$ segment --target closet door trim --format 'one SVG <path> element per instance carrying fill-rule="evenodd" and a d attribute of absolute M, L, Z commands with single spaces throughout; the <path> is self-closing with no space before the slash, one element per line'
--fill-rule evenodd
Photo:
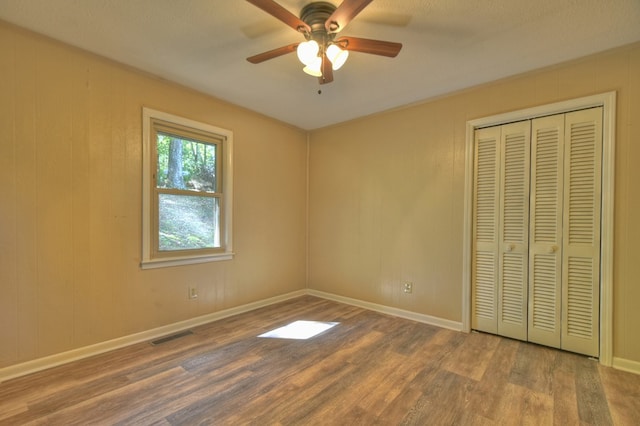
<path fill-rule="evenodd" d="M 613 244 L 614 174 L 616 91 L 604 93 L 511 112 L 467 121 L 466 126 L 465 165 L 465 196 L 464 200 L 463 247 L 462 329 L 466 332 L 471 331 L 471 274 L 473 207 L 473 192 L 474 134 L 476 129 L 504 124 L 516 121 L 530 119 L 599 106 L 603 107 L 603 128 L 601 236 L 600 283 L 600 364 L 607 366 L 612 366 L 612 349 L 613 329 L 612 313 L 613 299 L 612 295 L 613 281 Z"/>

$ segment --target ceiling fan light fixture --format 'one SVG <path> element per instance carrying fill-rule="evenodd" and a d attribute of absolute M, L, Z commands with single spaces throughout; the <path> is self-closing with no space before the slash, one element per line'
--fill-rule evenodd
<path fill-rule="evenodd" d="M 314 40 L 309 40 L 299 44 L 297 48 L 297 54 L 300 61 L 304 64 L 308 66 L 318 58 L 319 47 L 318 43 Z"/>
<path fill-rule="evenodd" d="M 347 60 L 349 53 L 347 50 L 342 49 L 335 44 L 332 44 L 327 47 L 326 54 L 329 60 L 331 61 L 333 70 L 337 70 L 341 68 Z"/>
<path fill-rule="evenodd" d="M 299 59 L 304 65 L 303 72 L 319 78 L 319 84 L 326 84 L 333 81 L 333 71 L 341 68 L 352 51 L 382 56 L 395 57 L 402 47 L 402 43 L 397 43 L 349 36 L 336 38 L 337 34 L 345 28 L 349 22 L 365 8 L 373 0 L 342 0 L 337 7 L 333 1 L 305 0 L 310 2 L 303 7 L 298 17 L 279 4 L 279 0 L 247 0 L 247 1 L 293 29 L 304 37 L 305 41 L 290 44 L 255 55 L 246 58 L 250 63 L 257 64 L 296 51 Z"/>
<path fill-rule="evenodd" d="M 321 77 L 322 75 L 321 66 L 322 68 L 322 58 L 318 57 L 315 58 L 315 59 L 308 64 L 303 69 L 304 72 L 315 77 Z"/>

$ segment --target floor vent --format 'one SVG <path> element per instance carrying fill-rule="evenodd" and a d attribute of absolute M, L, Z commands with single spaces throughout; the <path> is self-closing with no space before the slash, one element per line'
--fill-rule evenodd
<path fill-rule="evenodd" d="M 175 334 L 164 337 L 151 341 L 151 345 L 157 345 L 165 343 L 185 336 L 191 335 L 194 333 L 190 330 L 186 330 Z"/>

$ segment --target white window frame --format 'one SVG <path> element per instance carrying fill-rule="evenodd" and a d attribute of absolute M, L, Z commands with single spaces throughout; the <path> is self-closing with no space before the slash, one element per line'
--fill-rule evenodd
<path fill-rule="evenodd" d="M 225 129 L 149 108 L 143 106 L 143 137 L 142 214 L 142 251 L 141 268 L 146 269 L 184 265 L 225 260 L 231 260 L 233 256 L 232 234 L 233 204 L 233 132 Z M 223 239 L 222 243 L 223 251 L 217 253 L 201 254 L 186 253 L 169 257 L 154 257 L 152 227 L 152 215 L 156 214 L 154 210 L 153 193 L 151 187 L 153 180 L 153 173 L 152 166 L 155 162 L 152 156 L 155 151 L 152 145 L 157 142 L 153 138 L 152 120 L 159 120 L 200 131 L 214 134 L 223 137 L 222 164 L 222 181 L 223 207 L 221 224 Z"/>

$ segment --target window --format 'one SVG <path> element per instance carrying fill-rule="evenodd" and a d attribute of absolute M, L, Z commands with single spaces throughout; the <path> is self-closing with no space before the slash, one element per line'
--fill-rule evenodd
<path fill-rule="evenodd" d="M 143 116 L 143 249 L 141 265 L 143 269 L 231 259 L 232 255 L 231 221 L 232 217 L 232 135 L 230 131 L 169 114 L 144 108 Z"/>

